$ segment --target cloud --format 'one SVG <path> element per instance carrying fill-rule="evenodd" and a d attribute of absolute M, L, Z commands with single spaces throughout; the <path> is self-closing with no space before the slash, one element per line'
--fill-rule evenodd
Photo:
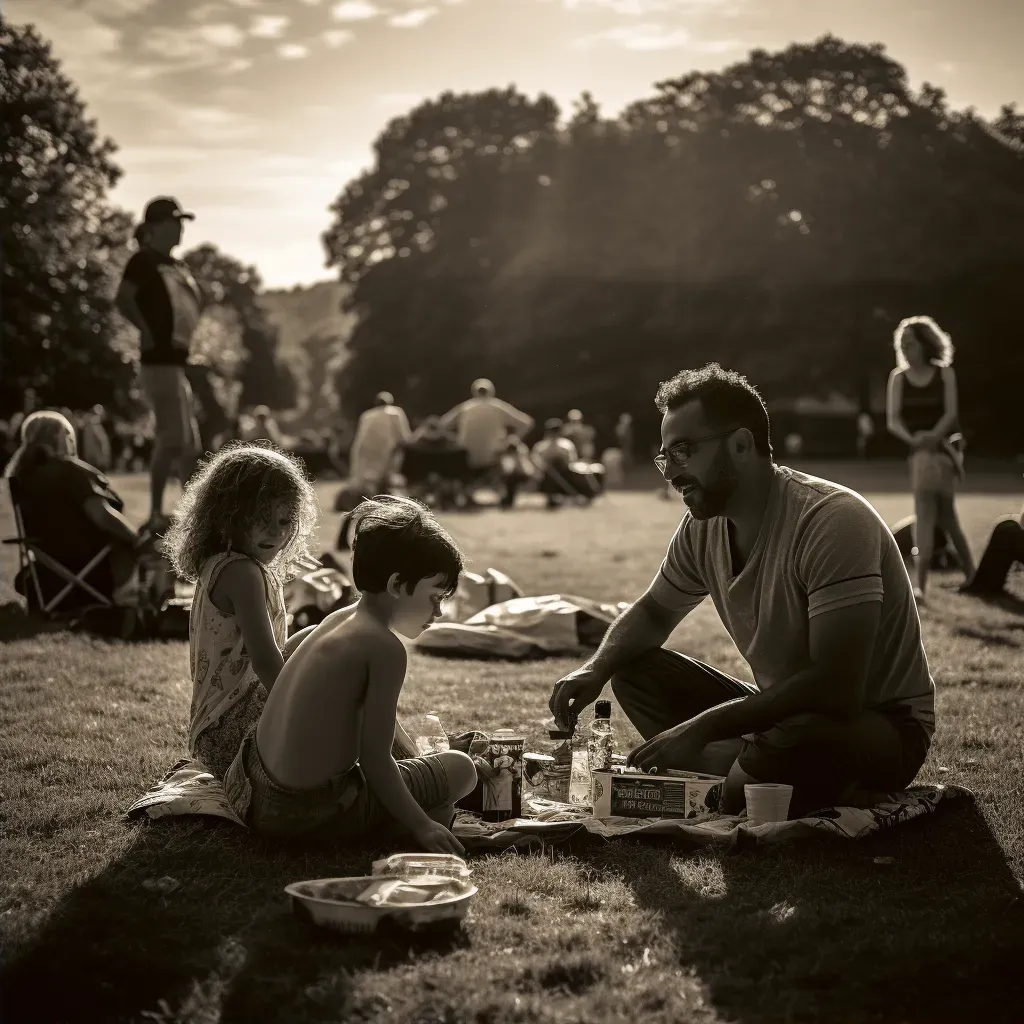
<path fill-rule="evenodd" d="M 253 60 L 246 58 L 234 58 L 222 67 L 225 74 L 237 74 L 247 70 L 253 65 Z"/>
<path fill-rule="evenodd" d="M 281 15 L 258 15 L 253 18 L 249 28 L 250 35 L 262 38 L 276 38 L 280 36 L 290 23 L 290 17 Z"/>
<path fill-rule="evenodd" d="M 407 12 L 393 16 L 388 20 L 391 27 L 415 29 L 423 25 L 438 13 L 438 8 L 434 7 L 413 8 Z"/>
<path fill-rule="evenodd" d="M 603 44 L 613 44 L 632 51 L 649 52 L 676 49 L 685 49 L 693 52 L 717 54 L 741 48 L 742 44 L 735 40 L 696 40 L 690 31 L 682 27 L 669 28 L 659 23 L 643 23 L 631 25 L 622 25 L 582 37 L 575 42 L 576 48 L 590 48 Z"/>
<path fill-rule="evenodd" d="M 308 47 L 302 44 L 294 43 L 284 43 L 277 46 L 277 53 L 283 59 L 292 60 L 303 59 L 309 55 L 309 51 Z"/>
<path fill-rule="evenodd" d="M 343 29 L 330 29 L 322 32 L 321 37 L 329 47 L 336 48 L 354 40 L 355 35 L 351 30 Z"/>
<path fill-rule="evenodd" d="M 384 13 L 380 8 L 368 0 L 341 0 L 332 6 L 331 14 L 334 19 L 340 21 L 355 21 L 368 20 L 378 17 Z"/>
<path fill-rule="evenodd" d="M 568 10 L 595 11 L 604 11 L 616 14 L 632 16 L 641 16 L 670 11 L 685 11 L 703 8 L 731 7 L 738 0 L 561 0 L 563 6 Z"/>
<path fill-rule="evenodd" d="M 258 7 L 260 4 L 261 0 L 226 0 L 227 3 L 239 8 L 246 8 L 246 9 Z"/>
<path fill-rule="evenodd" d="M 86 0 L 78 5 L 79 9 L 84 13 L 93 17 L 110 20 L 134 16 L 154 5 L 155 0 Z"/>
<path fill-rule="evenodd" d="M 235 25 L 230 23 L 204 24 L 196 30 L 197 36 L 202 40 L 220 48 L 232 48 L 240 46 L 245 38 L 245 34 Z"/>

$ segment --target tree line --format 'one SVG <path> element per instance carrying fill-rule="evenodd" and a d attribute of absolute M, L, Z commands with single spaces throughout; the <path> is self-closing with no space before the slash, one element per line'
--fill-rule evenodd
<path fill-rule="evenodd" d="M 579 405 L 595 420 L 650 415 L 654 385 L 683 365 L 715 359 L 749 374 L 770 400 L 831 391 L 876 404 L 892 362 L 891 331 L 903 316 L 928 311 L 953 335 L 965 426 L 979 445 L 994 451 L 1024 449 L 1024 426 L 1015 405 L 1024 367 L 1016 298 L 1024 264 L 1024 117 L 1009 103 L 994 120 L 951 108 L 939 87 L 911 90 L 905 69 L 879 46 L 826 37 L 773 52 L 758 50 L 718 73 L 693 72 L 665 81 L 612 117 L 584 93 L 566 117 L 547 95 L 530 98 L 513 87 L 461 94 L 447 92 L 386 123 L 374 145 L 375 165 L 341 187 L 322 238 L 328 262 L 347 286 L 344 309 L 356 324 L 342 356 L 343 339 L 315 339 L 314 365 L 330 372 L 343 415 L 353 419 L 381 389 L 392 391 L 414 417 L 449 408 L 479 375 L 494 379 L 502 396 L 543 416 Z M 14 27 L 0 16 L 0 211 L 4 217 L 0 415 L 18 404 L 27 386 L 51 404 L 130 406 L 136 341 L 111 304 L 117 279 L 130 251 L 131 217 L 106 200 L 120 175 L 113 142 L 103 137 L 46 41 L 31 27 Z M 288 408 L 322 384 L 281 364 L 275 328 L 257 302 L 263 287 L 257 270 L 205 245 L 184 255 L 209 300 L 196 351 L 223 386 L 241 392 L 243 403 Z"/>

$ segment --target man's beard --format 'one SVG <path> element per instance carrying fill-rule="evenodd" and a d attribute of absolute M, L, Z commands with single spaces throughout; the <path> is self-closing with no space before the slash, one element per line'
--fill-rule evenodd
<path fill-rule="evenodd" d="M 724 514 L 727 504 L 736 490 L 737 474 L 727 451 L 724 446 L 717 453 L 710 469 L 708 482 L 702 483 L 683 474 L 673 478 L 672 485 L 678 492 L 683 494 L 684 501 L 694 519 L 704 520 Z M 683 490 L 692 485 L 691 489 L 685 494 Z"/>

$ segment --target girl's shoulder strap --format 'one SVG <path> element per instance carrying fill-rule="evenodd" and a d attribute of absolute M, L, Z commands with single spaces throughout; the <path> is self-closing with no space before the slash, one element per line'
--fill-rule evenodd
<path fill-rule="evenodd" d="M 212 588 L 223 569 L 231 562 L 250 558 L 242 552 L 226 551 L 209 557 L 203 565 L 200 574 L 200 583 L 208 589 Z"/>

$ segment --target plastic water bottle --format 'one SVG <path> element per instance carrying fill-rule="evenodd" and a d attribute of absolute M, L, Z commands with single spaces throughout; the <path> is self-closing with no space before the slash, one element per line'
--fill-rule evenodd
<path fill-rule="evenodd" d="M 450 750 L 448 738 L 437 714 L 428 714 L 423 717 L 415 738 L 417 753 L 421 756 Z"/>
<path fill-rule="evenodd" d="M 588 748 L 589 772 L 610 770 L 612 766 L 612 758 L 614 751 L 614 742 L 610 718 L 611 712 L 611 702 L 607 700 L 596 701 L 595 710 L 595 715 L 589 727 Z"/>
<path fill-rule="evenodd" d="M 585 733 L 581 721 L 577 719 L 572 739 L 572 756 L 569 785 L 569 803 L 589 807 L 591 800 L 591 778 L 588 745 Z"/>

